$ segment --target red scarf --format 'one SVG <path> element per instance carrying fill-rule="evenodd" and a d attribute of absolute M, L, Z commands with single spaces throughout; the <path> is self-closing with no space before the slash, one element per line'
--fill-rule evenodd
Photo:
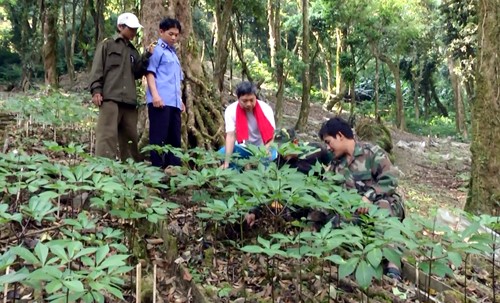
<path fill-rule="evenodd" d="M 265 115 L 257 99 L 253 112 L 264 144 L 267 144 L 273 138 L 274 134 L 274 128 L 269 121 Z M 248 140 L 249 136 L 248 124 L 246 112 L 238 103 L 236 111 L 236 138 L 238 143 Z"/>

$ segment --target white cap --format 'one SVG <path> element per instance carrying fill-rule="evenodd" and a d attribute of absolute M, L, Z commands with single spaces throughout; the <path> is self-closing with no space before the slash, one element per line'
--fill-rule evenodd
<path fill-rule="evenodd" d="M 120 15 L 119 14 L 117 21 L 117 25 L 121 25 L 123 24 L 131 28 L 140 28 L 144 27 L 140 24 L 138 19 L 134 14 L 130 13 L 124 13 Z"/>

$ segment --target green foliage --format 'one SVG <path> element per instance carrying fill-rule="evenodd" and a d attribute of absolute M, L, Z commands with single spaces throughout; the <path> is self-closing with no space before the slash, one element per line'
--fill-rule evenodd
<path fill-rule="evenodd" d="M 453 117 L 448 117 L 438 116 L 434 117 L 429 120 L 425 120 L 423 119 L 417 120 L 412 117 L 407 117 L 407 127 L 410 132 L 425 136 L 430 135 L 432 136 L 445 137 L 449 136 L 454 137 L 458 135 L 456 130 L 455 123 Z"/>

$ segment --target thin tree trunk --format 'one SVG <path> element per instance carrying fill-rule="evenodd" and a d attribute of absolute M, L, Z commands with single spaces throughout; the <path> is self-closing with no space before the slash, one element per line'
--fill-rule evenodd
<path fill-rule="evenodd" d="M 375 81 L 374 85 L 375 107 L 374 114 L 377 121 L 380 121 L 379 110 L 379 82 L 380 78 L 379 73 L 379 59 L 377 55 L 375 58 Z"/>
<path fill-rule="evenodd" d="M 229 37 L 231 29 L 231 17 L 233 4 L 233 0 L 216 0 L 215 4 L 216 34 L 214 50 L 215 48 L 215 60 L 213 78 L 215 85 L 222 97 L 224 86 L 224 79 L 227 68 L 228 56 L 229 56 L 228 45 Z"/>
<path fill-rule="evenodd" d="M 475 97 L 472 109 L 472 142 L 471 146 L 472 158 L 472 165 L 468 199 L 465 206 L 465 210 L 478 215 L 485 214 L 500 216 L 500 124 L 500 89 L 499 73 L 500 67 L 500 60 L 497 53 L 500 48 L 500 29 L 498 25 L 499 15 L 499 1 L 478 1 L 478 47 L 477 62 L 475 74 L 476 84 Z"/>
<path fill-rule="evenodd" d="M 419 69 L 417 70 L 412 70 L 411 73 L 413 85 L 413 101 L 415 114 L 415 118 L 417 121 L 420 117 L 420 108 L 419 99 L 420 89 L 422 77 L 423 68 L 423 64 L 421 64 Z M 417 55 L 416 54 L 413 60 L 413 66 L 418 65 Z"/>
<path fill-rule="evenodd" d="M 87 12 L 89 9 L 89 0 L 84 0 L 82 6 L 82 13 L 80 19 L 80 25 L 77 36 L 77 40 L 79 41 L 80 48 L 82 52 L 82 56 L 84 61 L 87 68 L 90 68 L 92 63 L 92 59 L 91 61 L 88 54 L 88 46 L 87 48 L 88 42 L 84 40 L 84 33 L 85 25 L 87 21 Z"/>
<path fill-rule="evenodd" d="M 344 50 L 344 32 L 339 28 L 335 28 L 336 44 L 336 54 L 335 61 L 336 59 L 335 76 L 335 82 L 336 80 L 335 89 L 335 94 L 333 97 L 333 90 L 331 90 L 323 106 L 327 110 L 331 110 L 336 103 L 341 102 L 345 94 L 346 86 L 342 78 L 341 72 L 340 59 L 341 54 Z M 327 71 L 328 73 L 328 67 L 332 67 L 331 66 L 327 66 Z"/>
<path fill-rule="evenodd" d="M 466 139 L 468 135 L 467 132 L 467 128 L 465 124 L 465 118 L 464 105 L 462 95 L 462 88 L 458 76 L 455 71 L 455 62 L 449 54 L 447 60 L 450 78 L 451 83 L 454 96 L 454 102 L 456 115 L 455 118 L 455 123 L 457 132 L 461 134 Z"/>
<path fill-rule="evenodd" d="M 302 0 L 302 22 L 303 26 L 302 33 L 302 57 L 304 68 L 302 75 L 302 99 L 301 106 L 298 119 L 295 128 L 300 131 L 304 129 L 307 124 L 309 114 L 310 104 L 310 96 L 311 78 L 310 71 L 309 48 L 310 31 L 309 28 L 309 0 Z"/>
<path fill-rule="evenodd" d="M 104 1 L 106 0 L 93 0 L 89 0 L 89 5 L 92 17 L 93 17 L 95 28 L 95 32 L 94 41 L 95 45 L 96 45 L 103 40 L 104 40 L 105 36 L 104 11 Z"/>
<path fill-rule="evenodd" d="M 235 47 L 238 57 L 242 66 L 242 78 L 243 80 L 245 76 L 249 80 L 247 81 L 253 82 L 253 81 L 245 59 L 244 58 L 242 49 L 239 47 L 235 36 L 234 30 L 230 30 L 231 39 L 232 43 L 233 41 L 233 46 Z"/>
<path fill-rule="evenodd" d="M 437 94 L 434 82 L 432 78 L 429 81 L 431 92 L 432 97 L 436 103 L 436 105 L 439 111 L 444 117 L 448 117 L 448 112 L 446 108 L 441 102 L 438 95 Z"/>
<path fill-rule="evenodd" d="M 405 130 L 406 126 L 405 127 L 404 107 L 402 94 L 401 85 L 399 65 L 399 59 L 397 59 L 393 62 L 390 58 L 383 54 L 380 54 L 380 60 L 385 63 L 386 63 L 389 68 L 393 74 L 396 87 L 396 124 L 397 128 L 401 130 Z"/>
<path fill-rule="evenodd" d="M 356 93 L 355 89 L 356 81 L 356 73 L 357 72 L 353 72 L 351 86 L 352 86 L 351 95 L 351 100 L 350 115 L 349 119 L 354 119 L 354 113 L 356 105 Z M 352 44 L 351 43 L 350 48 L 352 60 L 352 71 L 356 71 L 356 63 L 355 50 Z"/>
<path fill-rule="evenodd" d="M 283 114 L 283 103 L 285 79 L 284 70 L 283 55 L 281 52 L 282 45 L 281 38 L 281 20 L 280 16 L 281 10 L 281 0 L 268 0 L 268 9 L 269 31 L 269 41 L 271 57 L 271 64 L 274 68 L 277 84 L 275 111 L 275 118 L 277 126 L 281 126 Z"/>
<path fill-rule="evenodd" d="M 57 66 L 57 28 L 56 30 L 57 23 L 58 9 L 58 5 L 57 0 L 53 2 L 47 3 L 46 7 L 47 9 L 44 15 L 44 27 L 43 34 L 44 38 L 43 51 L 43 56 L 45 75 L 45 84 L 53 87 L 57 87 L 58 83 Z"/>

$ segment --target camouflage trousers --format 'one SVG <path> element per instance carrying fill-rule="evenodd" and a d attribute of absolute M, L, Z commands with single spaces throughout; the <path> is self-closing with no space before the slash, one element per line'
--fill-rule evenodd
<path fill-rule="evenodd" d="M 399 218 L 401 221 L 405 218 L 405 214 L 404 203 L 402 197 L 398 194 L 393 194 L 393 195 L 386 197 L 382 197 L 382 198 L 375 201 L 374 200 L 374 205 L 376 205 L 380 208 L 388 210 L 391 216 Z"/>

